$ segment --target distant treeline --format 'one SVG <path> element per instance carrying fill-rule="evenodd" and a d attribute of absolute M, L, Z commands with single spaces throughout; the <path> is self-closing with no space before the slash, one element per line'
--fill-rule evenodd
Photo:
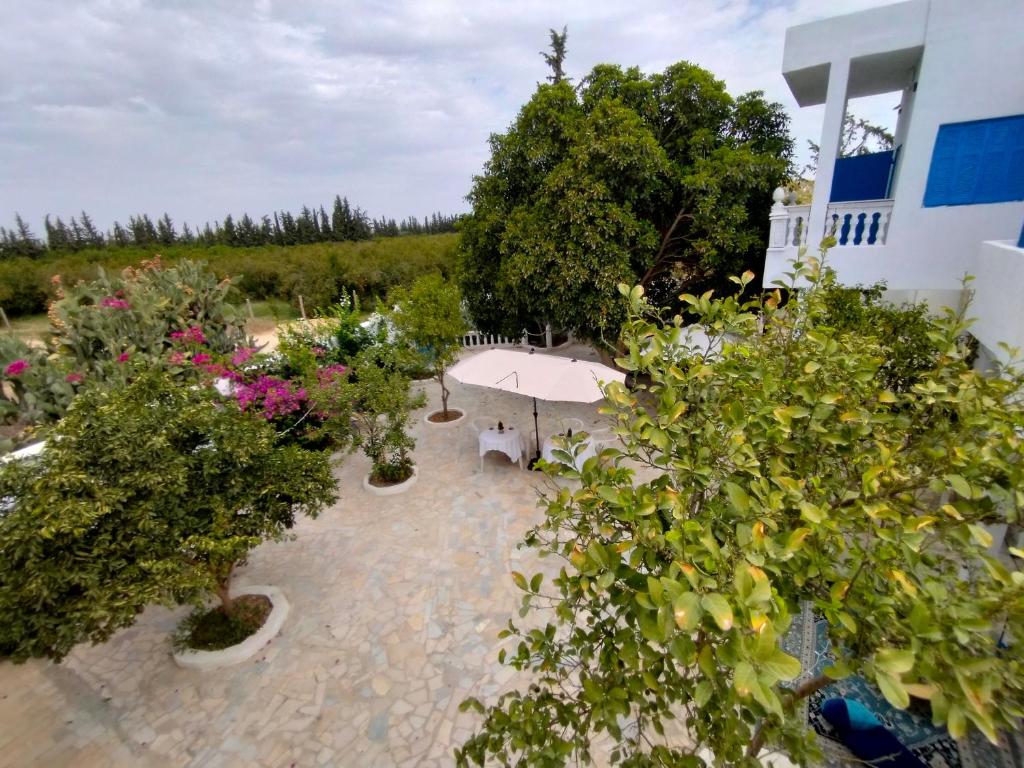
<path fill-rule="evenodd" d="M 375 237 L 448 233 L 456 231 L 456 225 L 461 216 L 436 213 L 420 220 L 413 216 L 398 222 L 394 219 L 371 219 L 361 208 L 351 206 L 346 198 L 336 195 L 330 215 L 322 206 L 311 209 L 305 205 L 297 216 L 285 210 L 256 220 L 244 213 L 237 221 L 230 213 L 224 220 L 193 229 L 185 222 L 178 228 L 166 212 L 154 222 L 147 213 L 131 216 L 126 226 L 116 221 L 106 233 L 99 231 L 85 211 L 66 223 L 59 217 L 46 216 L 44 222 L 45 238 L 38 238 L 28 224 L 16 213 L 14 228 L 0 227 L 0 259 L 16 257 L 39 258 L 46 255 L 105 248 L 131 248 L 179 245 L 203 247 L 223 246 L 244 247 L 361 241 Z"/>

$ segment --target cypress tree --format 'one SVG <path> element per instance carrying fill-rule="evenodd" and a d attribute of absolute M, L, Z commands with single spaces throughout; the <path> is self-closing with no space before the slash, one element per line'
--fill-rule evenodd
<path fill-rule="evenodd" d="M 80 215 L 83 243 L 83 247 L 89 247 L 102 248 L 105 244 L 103 236 L 96 228 L 88 214 L 83 210 Z"/>
<path fill-rule="evenodd" d="M 157 222 L 157 240 L 163 245 L 171 245 L 175 243 L 177 239 L 173 223 L 166 211 L 161 218 Z"/>
<path fill-rule="evenodd" d="M 224 244 L 233 246 L 238 244 L 238 239 L 237 232 L 232 215 L 228 214 L 225 218 L 220 232 L 219 241 Z"/>

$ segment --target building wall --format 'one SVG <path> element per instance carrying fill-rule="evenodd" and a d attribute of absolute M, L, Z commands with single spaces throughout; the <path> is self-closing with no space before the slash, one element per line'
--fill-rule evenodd
<path fill-rule="evenodd" d="M 932 0 L 917 88 L 902 157 L 886 251 L 890 252 L 885 269 L 892 288 L 953 289 L 976 258 L 980 241 L 1015 238 L 1024 219 L 1024 202 L 979 205 L 923 208 L 923 199 L 937 131 L 941 124 L 1024 113 L 1024 37 L 1020 26 L 1024 11 L 1021 0 Z"/>

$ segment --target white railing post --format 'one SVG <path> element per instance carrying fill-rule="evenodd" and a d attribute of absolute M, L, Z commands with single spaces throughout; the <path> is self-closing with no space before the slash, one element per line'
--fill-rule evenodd
<path fill-rule="evenodd" d="M 770 228 L 768 246 L 769 250 L 784 249 L 788 243 L 789 225 L 789 214 L 784 203 L 786 192 L 782 187 L 777 187 L 773 193 L 774 203 L 770 212 Z"/>
<path fill-rule="evenodd" d="M 545 323 L 545 348 L 550 349 L 553 345 L 553 339 L 551 327 L 550 323 Z"/>

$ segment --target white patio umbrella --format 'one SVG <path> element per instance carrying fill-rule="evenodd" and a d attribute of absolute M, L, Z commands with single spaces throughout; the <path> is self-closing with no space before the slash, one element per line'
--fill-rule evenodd
<path fill-rule="evenodd" d="M 469 357 L 452 367 L 448 373 L 462 383 L 496 389 L 532 397 L 535 423 L 536 451 L 535 462 L 540 456 L 537 399 L 548 401 L 591 403 L 603 398 L 601 384 L 613 381 L 624 382 L 625 374 L 602 364 L 563 357 L 501 349 L 493 349 Z"/>

